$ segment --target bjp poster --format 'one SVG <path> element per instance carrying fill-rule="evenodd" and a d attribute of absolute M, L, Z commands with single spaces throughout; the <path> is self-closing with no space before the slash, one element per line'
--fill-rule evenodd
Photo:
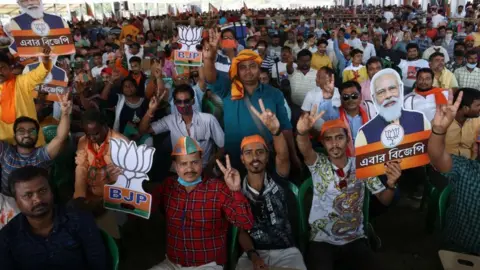
<path fill-rule="evenodd" d="M 385 174 L 385 163 L 391 161 L 400 161 L 400 165 L 402 170 L 426 165 L 430 162 L 427 151 L 427 145 L 431 130 L 431 125 L 422 112 L 403 109 L 403 84 L 398 73 L 395 70 L 387 68 L 379 72 L 372 78 L 370 88 L 372 92 L 372 100 L 377 110 L 378 114 L 361 127 L 355 139 L 356 171 L 356 175 L 359 179 L 381 175 Z"/>
<path fill-rule="evenodd" d="M 105 208 L 130 214 L 149 219 L 151 211 L 152 196 L 143 190 L 142 186 L 143 180 L 149 180 L 147 173 L 151 170 L 155 148 L 144 145 L 137 145 L 135 141 L 127 142 L 122 139 L 111 139 L 110 141 L 110 151 L 113 164 L 122 170 L 122 173 L 119 175 L 115 184 L 104 186 L 104 206 Z"/>
<path fill-rule="evenodd" d="M 43 47 L 48 46 L 51 48 L 51 55 L 67 55 L 75 53 L 74 43 L 69 26 L 61 17 L 53 14 L 45 13 L 43 9 L 43 5 L 41 0 L 33 0 L 29 1 L 18 1 L 20 8 L 23 13 L 11 19 L 10 28 L 10 34 L 13 39 L 10 50 L 13 54 L 22 57 L 43 56 Z"/>
<path fill-rule="evenodd" d="M 201 50 L 196 49 L 198 45 L 200 45 L 202 39 L 203 27 L 195 27 L 179 25 L 178 28 L 178 42 L 180 45 L 182 47 L 174 52 L 174 64 L 177 66 L 202 66 L 202 59 L 203 59 Z"/>
<path fill-rule="evenodd" d="M 68 84 L 68 77 L 65 71 L 61 68 L 55 65 L 56 59 L 55 56 L 52 60 L 53 65 L 51 70 L 45 79 L 43 83 L 35 88 L 36 92 L 32 93 L 34 98 L 38 97 L 38 93 L 45 93 L 47 94 L 45 99 L 49 101 L 59 101 L 59 95 L 63 94 L 67 92 Z M 39 62 L 28 64 L 23 71 L 23 75 L 38 67 Z"/>

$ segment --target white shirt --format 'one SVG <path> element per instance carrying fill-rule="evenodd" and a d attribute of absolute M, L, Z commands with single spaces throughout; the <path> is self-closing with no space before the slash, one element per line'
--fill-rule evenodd
<path fill-rule="evenodd" d="M 138 53 L 134 55 L 134 54 L 131 53 L 128 45 L 126 43 L 124 48 L 125 54 L 127 58 L 128 70 L 131 70 L 130 59 L 131 58 L 134 56 L 136 56 L 142 59 L 143 59 L 144 53 L 144 49 L 143 45 L 140 45 L 140 48 Z"/>
<path fill-rule="evenodd" d="M 338 246 L 343 245 L 356 240 L 365 236 L 363 225 L 363 205 L 365 193 L 365 185 L 372 194 L 377 194 L 385 190 L 385 187 L 377 177 L 368 178 L 361 181 L 357 180 L 355 176 L 355 157 L 350 157 L 347 164 L 343 170 L 345 174 L 347 185 L 343 190 L 337 187 L 341 180 L 335 172 L 338 168 L 330 162 L 325 155 L 317 153 L 317 159 L 314 164 L 308 167 L 312 175 L 313 187 L 313 194 L 312 205 L 309 216 L 309 222 L 311 229 L 311 240 L 318 242 L 326 242 Z M 346 225 L 350 230 L 341 231 Z M 345 221 L 349 222 L 342 226 Z"/>
<path fill-rule="evenodd" d="M 367 43 L 366 47 L 362 47 L 364 46 L 360 43 L 360 46 L 354 48 L 360 49 L 359 50 L 363 51 L 363 55 L 362 62 L 364 65 L 372 56 L 376 56 L 376 51 L 374 45 L 371 43 Z"/>
<path fill-rule="evenodd" d="M 350 39 L 346 40 L 349 45 L 354 48 L 360 47 L 362 44 L 360 39 L 358 38 L 357 38 L 353 39 L 354 40 Z"/>
<path fill-rule="evenodd" d="M 192 121 L 189 130 L 189 134 L 187 131 L 187 127 L 181 116 L 178 112 L 166 116 L 157 121 L 151 123 L 151 127 L 156 135 L 166 131 L 170 131 L 171 141 L 172 147 L 174 147 L 178 139 L 183 136 L 189 136 L 197 141 L 203 151 L 202 156 L 203 166 L 207 165 L 213 150 L 213 142 L 220 148 L 224 147 L 224 133 L 220 125 L 214 116 L 210 114 L 194 111 Z"/>
<path fill-rule="evenodd" d="M 278 63 L 278 72 L 280 76 L 280 79 L 288 79 L 288 76 L 286 67 L 287 63 L 279 62 Z M 272 67 L 272 78 L 277 78 L 277 66 L 275 63 Z M 295 63 L 293 63 L 293 68 L 295 69 L 297 68 L 297 64 Z"/>
<path fill-rule="evenodd" d="M 439 24 L 439 23 L 444 22 L 446 22 L 446 18 L 440 14 L 437 14 L 432 17 L 432 24 L 433 28 L 437 28 Z"/>
<path fill-rule="evenodd" d="M 416 92 L 412 92 L 404 98 L 404 108 L 408 110 L 413 110 L 422 112 L 424 114 L 428 121 L 432 121 L 434 117 L 436 110 L 436 106 L 435 95 L 431 94 L 424 97 L 415 93 Z M 442 91 L 442 92 L 448 101 L 448 90 Z"/>
<path fill-rule="evenodd" d="M 296 105 L 301 106 L 308 91 L 312 90 L 316 85 L 316 75 L 317 71 L 311 68 L 305 76 L 299 69 L 295 69 L 293 74 L 289 74 L 289 79 L 291 86 L 292 96 L 292 100 Z"/>
<path fill-rule="evenodd" d="M 429 68 L 429 64 L 426 60 L 422 59 L 420 59 L 412 61 L 404 60 L 402 59 L 399 65 L 398 65 L 402 71 L 402 80 L 405 86 L 411 88 L 415 82 L 416 80 L 416 75 L 418 70 L 422 68 Z"/>
<path fill-rule="evenodd" d="M 100 67 L 98 67 L 96 66 L 91 69 L 91 73 L 93 78 L 96 78 L 101 76 L 101 71 L 108 66 L 104 65 Z"/>
<path fill-rule="evenodd" d="M 296 58 L 298 53 L 302 50 L 305 49 L 309 48 L 308 47 L 308 45 L 305 41 L 301 47 L 297 44 L 299 43 L 295 44 L 295 46 L 293 47 L 294 57 Z"/>

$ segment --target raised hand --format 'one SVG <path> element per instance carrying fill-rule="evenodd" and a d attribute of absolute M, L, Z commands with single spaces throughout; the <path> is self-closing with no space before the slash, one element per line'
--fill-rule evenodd
<path fill-rule="evenodd" d="M 48 63 L 50 60 L 51 47 L 47 45 L 46 44 L 43 48 L 42 53 L 44 54 L 43 58 L 43 62 L 46 63 Z"/>
<path fill-rule="evenodd" d="M 229 160 L 229 155 L 226 155 L 226 167 L 225 167 L 218 158 L 216 161 L 218 166 L 224 175 L 224 179 L 226 184 L 232 192 L 233 191 L 240 191 L 241 187 L 241 183 L 240 174 L 236 169 L 231 167 L 230 158 Z"/>
<path fill-rule="evenodd" d="M 401 175 L 401 171 L 400 162 L 398 161 L 390 161 L 385 164 L 385 173 L 387 177 L 387 185 L 391 187 L 394 187 L 398 181 Z"/>
<path fill-rule="evenodd" d="M 456 101 L 453 104 L 453 95 L 452 90 L 449 90 L 448 104 L 443 104 L 441 105 L 437 104 L 436 111 L 434 118 L 432 121 L 432 131 L 436 133 L 445 133 L 455 117 L 458 110 L 463 96 L 463 92 L 459 93 Z"/>
<path fill-rule="evenodd" d="M 156 111 L 158 108 L 167 91 L 162 91 L 164 92 L 160 94 L 158 90 L 158 88 L 154 96 L 150 99 L 149 106 L 149 110 L 152 111 Z"/>
<path fill-rule="evenodd" d="M 218 49 L 219 43 L 221 36 L 217 29 L 209 29 L 209 34 L 208 41 L 203 47 L 203 51 L 202 49 L 204 59 L 206 60 L 215 61 L 216 54 Z"/>
<path fill-rule="evenodd" d="M 60 96 L 59 97 L 61 107 L 61 111 L 62 115 L 64 115 L 68 116 L 71 114 L 72 110 L 72 102 L 70 98 L 70 92 L 66 92 L 68 93 L 65 93 Z"/>
<path fill-rule="evenodd" d="M 252 111 L 262 122 L 272 134 L 277 134 L 280 128 L 280 124 L 278 119 L 274 113 L 269 110 L 271 109 L 265 109 L 265 107 L 262 99 L 259 99 L 259 103 L 261 111 L 261 113 L 259 113 L 253 106 L 249 106 Z"/>
<path fill-rule="evenodd" d="M 318 105 L 314 105 L 309 113 L 304 113 L 300 118 L 297 123 L 297 132 L 300 134 L 304 135 L 314 126 L 315 122 L 321 118 L 325 112 L 323 111 L 322 111 L 318 113 L 317 112 Z"/>

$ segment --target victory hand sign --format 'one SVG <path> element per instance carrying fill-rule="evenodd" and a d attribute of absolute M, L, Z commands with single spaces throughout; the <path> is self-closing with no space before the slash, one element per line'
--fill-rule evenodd
<path fill-rule="evenodd" d="M 300 118 L 297 123 L 297 133 L 300 135 L 306 135 L 307 132 L 314 126 L 315 122 L 321 118 L 325 112 L 323 111 L 317 113 L 317 105 L 314 105 L 309 113 L 304 113 Z"/>
<path fill-rule="evenodd" d="M 240 173 L 236 169 L 231 167 L 230 158 L 229 160 L 229 155 L 226 155 L 226 168 L 219 159 L 216 160 L 217 164 L 224 175 L 224 179 L 226 184 L 232 192 L 233 191 L 240 191 L 241 185 Z"/>
<path fill-rule="evenodd" d="M 259 105 L 261 110 L 260 114 L 253 106 L 249 106 L 252 111 L 262 122 L 273 135 L 279 133 L 280 129 L 280 124 L 278 119 L 275 114 L 268 109 L 265 109 L 265 107 L 262 99 L 259 99 Z"/>
<path fill-rule="evenodd" d="M 448 104 L 438 104 L 436 108 L 436 112 L 434 118 L 432 122 L 432 132 L 435 133 L 441 134 L 445 133 L 455 117 L 461 103 L 463 95 L 463 91 L 459 93 L 455 103 L 453 103 L 453 95 L 451 90 L 449 90 Z"/>

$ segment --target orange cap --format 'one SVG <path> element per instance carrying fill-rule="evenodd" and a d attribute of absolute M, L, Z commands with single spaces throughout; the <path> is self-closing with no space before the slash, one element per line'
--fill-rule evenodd
<path fill-rule="evenodd" d="M 345 50 L 350 48 L 350 45 L 346 43 L 343 43 L 339 46 L 340 50 Z"/>
<path fill-rule="evenodd" d="M 468 35 L 465 39 L 465 41 L 475 41 L 475 37 L 472 35 Z"/>
<path fill-rule="evenodd" d="M 264 145 L 265 148 L 268 149 L 266 142 L 265 142 L 264 138 L 259 135 L 250 135 L 252 136 L 248 136 L 244 137 L 241 143 L 241 149 L 243 149 L 246 145 L 254 143 L 259 143 L 263 145 Z"/>
<path fill-rule="evenodd" d="M 348 130 L 348 128 L 343 120 L 339 119 L 334 119 L 336 120 L 331 120 L 324 122 L 324 124 L 322 126 L 320 135 L 323 136 L 324 133 L 328 130 L 334 128 L 342 128 Z"/>

